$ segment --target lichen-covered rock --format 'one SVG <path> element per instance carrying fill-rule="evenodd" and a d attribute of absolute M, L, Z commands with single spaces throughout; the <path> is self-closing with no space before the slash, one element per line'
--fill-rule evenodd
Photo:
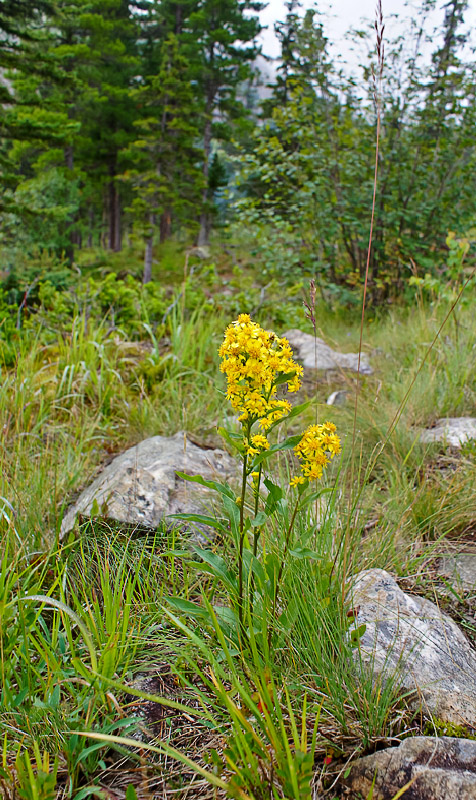
<path fill-rule="evenodd" d="M 369 797 L 375 779 L 372 800 L 390 800 L 406 785 L 412 782 L 403 795 L 406 800 L 476 800 L 476 741 L 464 739 L 445 737 L 440 738 L 419 736 L 405 739 L 400 746 L 386 749 L 369 756 L 362 758 L 355 762 L 346 781 L 347 786 L 363 797 Z"/>
<path fill-rule="evenodd" d="M 434 427 L 426 429 L 420 434 L 420 442 L 425 443 L 441 442 L 447 445 L 457 448 L 461 448 L 462 444 L 472 439 L 476 439 L 476 418 L 466 417 L 458 418 L 442 418 L 437 421 Z"/>
<path fill-rule="evenodd" d="M 358 371 L 358 354 L 352 353 L 343 354 L 335 351 L 319 338 L 296 329 L 288 330 L 284 335 L 288 340 L 296 355 L 306 369 L 330 370 L 343 369 Z M 361 353 L 360 374 L 368 375 L 373 373 L 369 364 L 367 355 Z"/>
<path fill-rule="evenodd" d="M 453 724 L 476 727 L 476 652 L 454 621 L 429 600 L 403 592 L 390 574 L 382 570 L 374 569 L 360 572 L 353 581 L 351 592 L 352 604 L 357 613 L 352 627 L 367 626 L 360 640 L 360 652 L 354 651 L 357 669 L 363 665 L 375 675 L 397 680 L 403 693 L 414 693 L 415 704 L 423 710 Z"/>
<path fill-rule="evenodd" d="M 237 477 L 237 464 L 230 455 L 220 449 L 204 449 L 189 441 L 182 431 L 171 437 L 154 436 L 129 449 L 113 460 L 81 495 L 64 517 L 61 529 L 62 537 L 71 529 L 78 514 L 89 516 L 96 514 L 128 524 L 156 528 L 167 515 L 181 513 L 205 513 L 214 495 L 210 490 L 197 484 L 192 484 L 178 477 L 176 471 L 184 472 L 190 475 L 200 475 L 209 480 L 232 480 Z"/>
<path fill-rule="evenodd" d="M 442 557 L 439 570 L 442 575 L 450 578 L 456 590 L 460 590 L 464 593 L 470 592 L 474 593 L 476 589 L 476 553 L 460 553 L 458 554 L 447 554 Z"/>

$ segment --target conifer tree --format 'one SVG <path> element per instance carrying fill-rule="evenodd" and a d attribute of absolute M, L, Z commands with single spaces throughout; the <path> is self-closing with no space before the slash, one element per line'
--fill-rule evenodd
<path fill-rule="evenodd" d="M 71 134 L 73 129 L 63 109 L 59 109 L 40 93 L 39 88 L 43 82 L 60 85 L 68 80 L 60 64 L 48 55 L 48 45 L 50 41 L 47 24 L 54 12 L 54 6 L 47 0 L 5 0 L 0 7 L 0 69 L 2 76 L 0 83 L 0 100 L 3 110 L 0 126 L 0 163 L 2 190 L 0 208 L 2 212 L 29 212 L 28 207 L 19 208 L 14 197 L 15 190 L 22 178 L 18 165 L 12 157 L 12 142 L 33 143 L 39 147 L 64 142 Z M 22 93 L 16 90 L 22 85 Z"/>
<path fill-rule="evenodd" d="M 202 0 L 190 16 L 187 30 L 189 46 L 195 48 L 193 63 L 198 65 L 198 78 L 203 108 L 203 126 L 202 130 L 204 157 L 203 166 L 204 183 L 198 240 L 199 245 L 207 244 L 209 238 L 211 219 L 209 175 L 212 155 L 212 136 L 225 139 L 229 136 L 230 126 L 246 112 L 244 106 L 237 96 L 240 85 L 250 74 L 251 64 L 258 52 L 255 40 L 260 29 L 258 18 L 247 13 L 261 11 L 262 4 L 253 0 Z"/>
<path fill-rule="evenodd" d="M 189 65 L 181 50 L 176 34 L 169 34 L 162 46 L 162 56 L 158 74 L 149 76 L 144 84 L 133 93 L 135 102 L 142 107 L 143 115 L 136 125 L 139 136 L 128 149 L 126 154 L 134 163 L 134 167 L 126 172 L 124 177 L 132 183 L 134 190 L 132 208 L 136 221 L 143 227 L 146 240 L 143 281 L 147 283 L 151 278 L 153 244 L 158 219 L 161 223 L 162 239 L 174 217 L 183 224 L 189 221 L 199 200 L 203 180 L 201 169 L 203 154 L 197 145 L 200 132 L 198 111 L 191 84 Z"/>

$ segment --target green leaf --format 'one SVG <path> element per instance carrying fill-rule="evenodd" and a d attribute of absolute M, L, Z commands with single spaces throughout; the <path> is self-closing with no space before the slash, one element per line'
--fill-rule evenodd
<path fill-rule="evenodd" d="M 228 586 L 234 589 L 235 587 L 235 575 L 228 568 L 223 558 L 217 554 L 209 550 L 206 550 L 195 547 L 194 550 L 197 555 L 211 568 L 211 573 L 217 577 L 221 578 Z"/>
<path fill-rule="evenodd" d="M 292 409 L 288 415 L 276 421 L 269 427 L 268 432 L 274 429 L 278 425 L 285 421 L 288 422 L 301 414 L 310 405 L 311 401 L 307 401 L 292 408 Z M 298 441 L 300 441 L 301 435 Z"/>
<path fill-rule="evenodd" d="M 234 611 L 230 607 L 226 606 L 214 606 L 213 608 L 220 625 L 224 625 L 237 631 L 239 627 L 239 622 L 237 616 Z"/>
<path fill-rule="evenodd" d="M 218 432 L 232 448 L 235 448 L 242 455 L 245 451 L 245 447 L 243 443 L 243 436 L 240 432 L 240 434 L 227 431 L 224 427 L 218 427 Z"/>
<path fill-rule="evenodd" d="M 236 543 L 238 542 L 239 535 L 240 513 L 239 507 L 237 505 L 235 495 L 231 497 L 225 495 L 223 498 L 223 503 L 225 510 L 229 516 L 231 531 Z"/>
<path fill-rule="evenodd" d="M 253 462 L 253 466 L 256 467 L 275 453 L 291 449 L 295 447 L 299 443 L 301 439 L 301 435 L 296 435 L 290 437 L 284 441 L 271 446 L 267 451 L 265 451 L 256 457 Z"/>
<path fill-rule="evenodd" d="M 319 554 L 312 550 L 308 548 L 302 547 L 298 547 L 289 550 L 289 554 L 296 558 L 300 559 L 309 558 L 313 560 L 320 560 L 323 558 Z"/>
<path fill-rule="evenodd" d="M 366 624 L 361 624 L 359 627 L 352 630 L 350 638 L 353 646 L 357 645 L 364 634 L 366 630 Z"/>
<path fill-rule="evenodd" d="M 329 494 L 335 491 L 334 487 L 324 487 L 321 489 L 319 489 L 308 494 L 302 499 L 301 503 L 300 508 L 304 508 L 325 494 Z"/>
<path fill-rule="evenodd" d="M 288 373 L 278 373 L 277 377 L 275 378 L 274 383 L 277 385 L 281 385 L 290 381 L 294 378 L 296 374 L 296 370 Z"/>
<path fill-rule="evenodd" d="M 260 511 L 251 521 L 251 527 L 254 528 L 260 527 L 265 524 L 268 518 L 268 514 L 262 511 Z"/>
<path fill-rule="evenodd" d="M 98 787 L 86 787 L 81 789 L 78 793 L 74 795 L 74 800 L 84 800 L 84 798 L 95 796 L 101 800 L 105 800 L 106 796 L 103 790 Z"/>
<path fill-rule="evenodd" d="M 184 614 L 200 619 L 208 619 L 208 614 L 206 610 L 196 604 L 182 598 L 176 597 L 170 597 L 166 599 L 169 605 L 170 605 L 178 611 Z"/>
<path fill-rule="evenodd" d="M 252 573 L 257 577 L 259 585 L 264 586 L 266 582 L 266 573 L 259 559 L 250 552 L 245 555 L 247 563 L 248 569 L 251 569 Z"/>
<path fill-rule="evenodd" d="M 270 478 L 265 478 L 264 483 L 270 494 L 275 501 L 276 502 L 282 498 L 284 493 L 281 487 L 273 482 Z"/>
<path fill-rule="evenodd" d="M 136 791 L 133 784 L 129 784 L 126 791 L 125 800 L 138 800 Z"/>
<path fill-rule="evenodd" d="M 197 483 L 205 487 L 218 492 L 227 497 L 234 498 L 235 495 L 229 484 L 217 482 L 212 480 L 205 480 L 202 476 L 198 475 L 193 476 L 176 470 L 176 475 L 184 480 Z"/>
<path fill-rule="evenodd" d="M 162 755 L 165 753 L 168 757 L 178 760 L 189 768 L 196 772 L 206 779 L 211 784 L 226 790 L 228 787 L 226 783 L 181 752 L 164 741 L 159 741 L 156 746 L 144 741 L 139 742 L 130 738 L 104 734 L 95 732 L 89 732 L 77 731 L 76 733 L 80 736 L 98 740 L 108 744 L 118 744 L 126 747 L 150 751 Z"/>
<path fill-rule="evenodd" d="M 214 517 L 206 515 L 187 513 L 181 513 L 177 514 L 173 514 L 167 515 L 167 519 L 179 519 L 191 522 L 195 522 L 206 525 L 220 531 L 226 530 L 226 527 L 222 521 L 218 520 Z"/>
<path fill-rule="evenodd" d="M 275 585 L 276 578 L 279 572 L 280 566 L 280 562 L 276 554 L 268 554 L 265 561 L 265 567 L 266 573 L 273 586 Z"/>

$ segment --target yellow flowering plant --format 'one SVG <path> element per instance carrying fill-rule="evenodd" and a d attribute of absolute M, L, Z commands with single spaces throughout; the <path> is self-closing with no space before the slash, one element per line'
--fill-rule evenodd
<path fill-rule="evenodd" d="M 237 567 L 235 573 L 217 553 L 196 549 L 202 560 L 200 567 L 221 581 L 229 594 L 231 605 L 229 613 L 221 611 L 228 625 L 235 619 L 239 642 L 246 643 L 245 615 L 252 623 L 257 583 L 268 597 L 262 597 L 262 607 L 271 607 L 276 616 L 279 585 L 291 544 L 292 534 L 297 513 L 304 505 L 304 495 L 311 481 L 322 478 L 324 470 L 330 461 L 340 450 L 340 441 L 334 425 L 329 422 L 309 426 L 303 435 L 292 436 L 279 443 L 271 444 L 269 437 L 276 426 L 300 413 L 309 403 L 305 403 L 292 408 L 289 399 L 277 396 L 280 385 L 289 396 L 300 389 L 303 370 L 294 360 L 292 350 L 287 339 L 265 330 L 247 314 L 241 314 L 227 329 L 219 353 L 221 360 L 220 369 L 227 379 L 226 396 L 237 413 L 241 431 L 232 433 L 222 428 L 218 430 L 238 453 L 242 461 L 241 491 L 237 497 L 230 485 L 179 474 L 183 478 L 201 483 L 220 492 L 229 519 L 231 534 L 235 542 Z M 297 491 L 293 513 L 286 530 L 283 555 L 279 561 L 268 552 L 261 562 L 258 558 L 258 543 L 264 527 L 270 517 L 278 514 L 287 519 L 285 492 L 268 477 L 264 478 L 267 495 L 260 511 L 261 487 L 265 462 L 276 452 L 293 449 L 300 463 L 300 474 L 292 478 L 289 486 Z M 218 521 L 205 516 L 176 515 L 185 518 L 207 523 L 227 534 L 225 527 Z M 247 490 L 251 496 L 251 504 L 247 507 Z"/>

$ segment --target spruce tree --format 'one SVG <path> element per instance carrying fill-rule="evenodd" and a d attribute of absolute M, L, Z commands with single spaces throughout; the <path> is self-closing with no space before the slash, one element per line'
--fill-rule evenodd
<path fill-rule="evenodd" d="M 204 184 L 200 217 L 200 226 L 197 243 L 203 245 L 208 243 L 211 220 L 211 188 L 209 184 L 213 137 L 225 140 L 229 137 L 231 126 L 247 112 L 238 95 L 239 86 L 250 76 L 251 65 L 259 50 L 255 42 L 260 29 L 258 18 L 247 13 L 260 11 L 264 4 L 252 0 L 202 0 L 190 15 L 187 27 L 189 48 L 194 52 L 193 64 L 198 66 L 197 76 L 203 110 L 203 125 L 202 130 L 204 157 L 203 166 Z"/>
<path fill-rule="evenodd" d="M 124 153 L 134 164 L 133 168 L 127 171 L 124 177 L 132 183 L 134 190 L 132 209 L 137 224 L 143 228 L 146 240 L 143 281 L 147 283 L 151 278 L 153 244 L 157 223 L 160 219 L 161 238 L 168 234 L 173 218 L 183 224 L 189 221 L 199 200 L 203 181 L 201 169 L 203 154 L 197 145 L 200 132 L 198 111 L 191 84 L 189 65 L 181 50 L 176 34 L 170 34 L 163 43 L 160 67 L 157 75 L 149 76 L 143 86 L 134 91 L 133 96 L 136 104 L 141 106 L 144 115 L 136 124 L 139 136 Z"/>

